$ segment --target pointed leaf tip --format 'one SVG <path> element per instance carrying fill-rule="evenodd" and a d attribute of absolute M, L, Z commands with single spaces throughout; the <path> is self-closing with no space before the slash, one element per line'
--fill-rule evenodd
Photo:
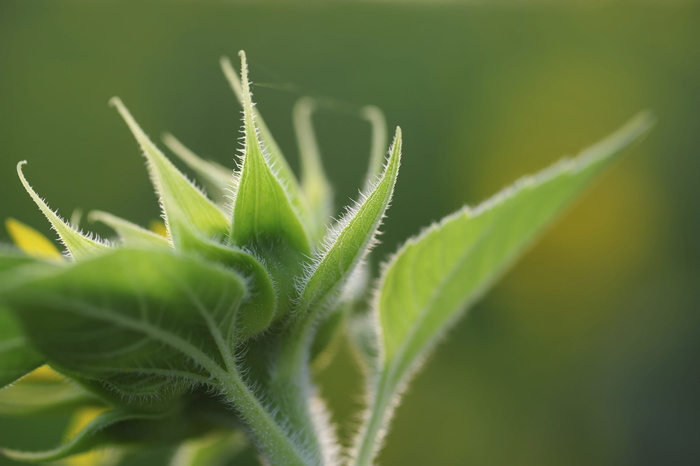
<path fill-rule="evenodd" d="M 243 90 L 244 126 L 244 152 L 238 185 L 233 202 L 233 218 L 229 238 L 230 244 L 251 249 L 264 259 L 277 286 L 278 308 L 275 312 L 275 319 L 280 318 L 291 309 L 291 295 L 295 289 L 291 278 L 299 273 L 311 252 L 311 248 L 306 228 L 302 220 L 303 216 L 294 202 L 299 196 L 290 193 L 282 178 L 283 171 L 276 173 L 271 166 L 277 161 L 264 154 L 256 123 L 256 114 L 253 107 L 248 76 L 248 71 L 245 55 L 241 54 L 241 78 Z M 292 190 L 296 189 L 297 184 L 292 184 Z"/>
<path fill-rule="evenodd" d="M 232 63 L 228 57 L 222 56 L 220 60 L 220 65 L 225 76 L 235 95 L 238 101 L 242 103 L 243 99 L 243 90 L 241 82 L 240 77 L 234 68 Z"/>
<path fill-rule="evenodd" d="M 350 209 L 324 241 L 327 248 L 316 256 L 315 263 L 300 288 L 299 308 L 305 311 L 310 309 L 315 312 L 322 308 L 325 301 L 339 291 L 357 266 L 372 247 L 382 220 L 391 200 L 400 165 L 402 143 L 401 138 L 401 130 L 397 127 L 390 153 L 380 176 L 369 192 L 361 196 L 362 201 Z"/>
<path fill-rule="evenodd" d="M 254 119 L 258 140 L 266 149 L 266 157 L 270 164 L 275 170 L 275 175 L 283 185 L 291 203 L 308 225 L 313 223 L 311 211 L 298 180 L 288 163 L 281 149 L 275 140 L 258 109 L 253 106 L 251 114 Z M 222 57 L 220 63 L 223 72 L 241 106 L 245 109 L 245 93 L 241 76 L 237 73 L 228 57 Z M 231 186 L 231 191 L 237 192 L 238 186 Z M 250 97 L 250 90 L 248 85 L 248 97 Z M 246 83 L 247 81 L 247 65 L 246 67 Z M 243 59 L 247 61 L 243 53 Z"/>
<path fill-rule="evenodd" d="M 248 245 L 252 243 L 274 243 L 276 238 L 283 239 L 287 246 L 302 254 L 309 254 L 310 248 L 307 233 L 284 185 L 274 172 L 264 153 L 258 135 L 249 84 L 247 64 L 245 54 L 241 52 L 241 77 L 243 93 L 245 148 L 238 189 L 235 196 L 233 210 L 233 226 L 231 238 L 237 245 Z"/>
<path fill-rule="evenodd" d="M 312 120 L 312 116 L 317 107 L 317 102 L 309 97 L 301 97 L 295 104 L 293 111 L 293 120 L 299 151 L 301 166 L 301 184 L 302 190 L 309 204 L 311 212 L 311 236 L 316 241 L 320 240 L 326 232 L 326 226 L 332 214 L 333 206 L 333 190 L 324 170 Z"/>
<path fill-rule="evenodd" d="M 71 255 L 75 259 L 80 259 L 95 253 L 109 249 L 108 245 L 92 239 L 82 234 L 58 216 L 34 190 L 28 182 L 22 171 L 22 167 L 27 164 L 27 160 L 18 162 L 16 169 L 21 182 L 27 192 L 48 220 Z"/>
<path fill-rule="evenodd" d="M 252 123 L 254 120 L 254 113 L 250 86 L 248 66 L 247 59 L 244 51 L 240 50 L 238 54 L 241 60 L 241 75 L 242 99 L 244 114 L 244 118 L 246 122 L 250 121 Z M 256 142 L 258 139 L 257 132 L 256 130 L 255 135 Z"/>
<path fill-rule="evenodd" d="M 234 175 L 233 170 L 226 167 L 215 162 L 201 158 L 170 133 L 166 133 L 162 135 L 162 140 L 169 149 L 174 154 L 199 176 L 199 177 L 205 184 L 208 192 L 219 205 L 223 205 L 234 187 Z"/>
<path fill-rule="evenodd" d="M 527 248 L 540 233 L 605 169 L 629 146 L 640 139 L 649 129 L 653 120 L 643 113 L 609 137 L 580 153 L 577 157 L 559 162 L 533 176 L 524 178 L 494 196 L 474 209 L 461 209 L 419 235 L 408 240 L 384 267 L 373 306 L 378 316 L 382 352 L 373 402 L 358 442 L 356 465 L 371 464 L 381 445 L 381 439 L 397 403 L 397 394 L 439 338 L 495 281 Z"/>
<path fill-rule="evenodd" d="M 386 154 L 385 150 L 387 146 L 388 134 L 386 119 L 382 111 L 378 107 L 372 106 L 366 106 L 361 109 L 360 116 L 370 123 L 371 129 L 370 161 L 365 179 L 365 188 L 381 173 L 382 165 Z"/>
<path fill-rule="evenodd" d="M 115 97 L 110 100 L 110 104 L 114 106 L 124 120 L 140 146 L 148 162 L 148 167 L 152 182 L 159 196 L 166 221 L 166 226 L 174 244 L 181 244 L 183 240 L 193 235 L 202 235 L 206 237 L 211 237 L 225 234 L 228 228 L 229 220 L 226 215 L 177 169 L 164 155 L 143 131 L 126 107 L 119 98 Z"/>

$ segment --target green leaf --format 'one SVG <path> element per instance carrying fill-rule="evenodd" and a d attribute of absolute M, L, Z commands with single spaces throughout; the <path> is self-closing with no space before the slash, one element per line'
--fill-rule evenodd
<path fill-rule="evenodd" d="M 235 321 L 237 309 L 246 292 L 245 281 L 235 273 L 192 257 L 159 250 L 148 251 L 120 249 L 115 251 L 22 283 L 0 296 L 21 322 L 33 344 L 49 361 L 63 372 L 93 380 L 146 406 L 160 400 L 176 398 L 195 385 L 207 383 L 213 373 L 220 374 L 229 363 L 236 336 Z"/>
<path fill-rule="evenodd" d="M 376 185 L 369 193 L 362 196 L 362 201 L 349 211 L 325 240 L 326 248 L 315 257 L 315 262 L 300 287 L 299 307 L 302 311 L 323 307 L 324 301 L 339 292 L 357 265 L 371 248 L 379 226 L 391 199 L 400 164 L 401 152 L 401 130 L 397 128 L 395 138 L 384 170 Z"/>
<path fill-rule="evenodd" d="M 292 205 L 306 218 L 310 217 L 309 207 L 301 188 L 299 182 L 290 167 L 280 148 L 266 124 L 262 116 L 255 106 L 252 112 L 255 123 L 258 130 L 260 141 L 266 150 L 270 166 L 274 167 L 277 176 L 284 185 L 289 195 Z M 224 74 L 239 102 L 244 109 L 246 96 L 244 90 L 244 84 L 227 57 L 222 57 L 220 63 Z M 245 84 L 249 87 L 249 83 Z"/>
<path fill-rule="evenodd" d="M 37 259 L 34 259 L 23 254 L 18 251 L 8 247 L 0 247 L 0 278 L 9 273 L 12 274 L 17 269 L 24 266 L 35 264 L 41 262 Z"/>
<path fill-rule="evenodd" d="M 245 54 L 241 51 L 244 112 L 244 123 L 245 145 L 243 161 L 238 189 L 235 195 L 233 214 L 233 227 L 231 238 L 238 246 L 261 246 L 266 249 L 282 241 L 285 247 L 290 247 L 302 254 L 308 254 L 310 250 L 309 241 L 299 217 L 295 211 L 281 182 L 274 173 L 263 152 L 256 128 L 249 85 L 247 64 Z"/>
<path fill-rule="evenodd" d="M 396 405 L 395 395 L 445 330 L 475 302 L 532 243 L 534 238 L 558 216 L 566 206 L 626 148 L 646 133 L 652 123 L 649 116 L 640 116 L 610 137 L 585 151 L 575 159 L 564 160 L 534 176 L 525 178 L 474 209 L 462 209 L 405 244 L 384 269 L 375 303 L 379 318 L 383 357 L 371 415 L 365 429 L 356 464 L 370 464 L 379 444 L 378 440 L 392 407 Z"/>
<path fill-rule="evenodd" d="M 635 121 L 610 138 L 591 148 L 574 160 L 564 160 L 535 176 L 522 179 L 475 209 L 463 209 L 407 243 L 389 264 L 384 272 L 377 304 L 379 312 L 386 360 L 404 366 L 410 365 L 455 316 L 484 293 L 494 281 L 532 241 L 611 160 L 649 128 L 648 118 Z"/>
<path fill-rule="evenodd" d="M 0 392 L 0 415 L 21 416 L 25 415 L 70 412 L 76 408 L 85 407 L 95 407 L 103 405 L 99 400 L 73 382 L 66 379 L 33 380 L 34 374 L 24 378 Z"/>
<path fill-rule="evenodd" d="M 27 340 L 21 328 L 8 309 L 0 304 L 0 389 L 16 381 L 41 365 L 45 362 L 45 358 L 34 349 Z M 39 264 L 49 269 L 56 267 L 54 264 L 50 264 L 9 251 L 0 251 L 0 289 L 8 288 L 26 276 L 26 270 Z"/>
<path fill-rule="evenodd" d="M 236 324 L 240 339 L 243 340 L 260 333 L 269 327 L 275 315 L 278 303 L 274 285 L 271 277 L 263 265 L 253 256 L 237 248 L 210 241 L 199 241 L 194 248 L 198 255 L 209 260 L 228 266 L 247 277 L 248 281 L 249 297 L 241 303 Z"/>
<path fill-rule="evenodd" d="M 238 273 L 192 256 L 165 250 L 140 250 L 123 248 L 30 280 L 0 293 L 0 298 L 21 321 L 34 346 L 60 371 L 78 379 L 92 390 L 101 385 L 105 396 L 121 394 L 131 408 L 158 413 L 180 401 L 197 386 L 204 386 L 224 395 L 230 407 L 237 408 L 271 462 L 299 465 L 308 464 L 305 454 L 244 381 L 239 371 L 235 353 L 240 340 L 236 324 L 239 307 L 247 292 L 246 282 Z"/>
<path fill-rule="evenodd" d="M 136 122 L 119 98 L 115 97 L 109 101 L 117 109 L 138 142 L 148 162 L 148 167 L 154 187 L 159 195 L 169 235 L 176 247 L 193 234 L 208 238 L 222 236 L 227 232 L 229 221 L 225 214 L 183 175 L 162 153 L 150 140 Z"/>
<path fill-rule="evenodd" d="M 78 231 L 58 216 L 31 187 L 25 177 L 22 171 L 22 166 L 26 164 L 26 160 L 18 163 L 17 168 L 18 175 L 25 189 L 49 221 L 72 257 L 75 259 L 81 259 L 109 249 L 108 245 L 87 236 Z"/>
<path fill-rule="evenodd" d="M 92 222 L 98 221 L 108 226 L 117 232 L 121 240 L 125 245 L 135 247 L 169 247 L 168 239 L 128 221 L 115 216 L 109 213 L 100 211 L 91 211 L 88 218 Z"/>
<path fill-rule="evenodd" d="M 7 309 L 0 307 L 0 389 L 14 382 L 30 372 L 44 363 L 44 357 L 32 348 L 22 332 L 21 329 Z"/>
<path fill-rule="evenodd" d="M 235 191 L 235 186 L 231 186 L 234 181 L 233 170 L 212 161 L 203 159 L 197 155 L 171 134 L 167 133 L 163 136 L 163 141 L 168 148 L 200 177 L 204 183 L 210 196 L 221 206 L 225 203 L 226 197 L 230 195 L 232 190 Z"/>
<path fill-rule="evenodd" d="M 133 412 L 119 409 L 105 412 L 99 415 L 77 434 L 64 444 L 46 451 L 31 452 L 4 448 L 0 449 L 0 453 L 12 459 L 29 462 L 39 462 L 56 461 L 100 447 L 111 446 L 141 444 L 154 445 L 175 443 L 191 436 L 202 432 L 207 427 L 190 422 L 182 417 L 178 411 L 155 414 L 151 413 Z"/>
<path fill-rule="evenodd" d="M 301 166 L 301 186 L 309 205 L 311 213 L 311 236 L 314 242 L 320 240 L 326 232 L 326 226 L 330 219 L 333 211 L 333 190 L 325 174 L 312 122 L 312 114 L 316 107 L 315 101 L 308 97 L 303 97 L 297 101 L 294 107 L 293 118 L 294 126 L 298 143 Z"/>
<path fill-rule="evenodd" d="M 110 427 L 124 421 L 143 418 L 158 417 L 155 415 L 137 414 L 119 411 L 110 411 L 99 416 L 95 419 L 78 434 L 67 442 L 59 446 L 49 450 L 36 452 L 16 450 L 7 448 L 0 448 L 0 453 L 14 460 L 29 462 L 39 462 L 56 461 L 77 454 L 86 452 L 96 447 L 104 445 L 109 435 L 109 431 Z"/>

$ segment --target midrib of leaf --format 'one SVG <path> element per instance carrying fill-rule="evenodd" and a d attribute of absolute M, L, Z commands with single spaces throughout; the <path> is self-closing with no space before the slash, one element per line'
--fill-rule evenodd
<path fill-rule="evenodd" d="M 209 330 L 213 337 L 224 361 L 226 368 L 220 368 L 222 372 L 218 374 L 211 372 L 223 385 L 224 390 L 230 398 L 240 400 L 235 405 L 251 425 L 259 441 L 267 447 L 265 453 L 273 457 L 277 457 L 284 460 L 287 464 L 297 464 L 301 466 L 306 463 L 296 446 L 254 394 L 243 380 L 239 372 L 232 346 L 227 342 L 213 318 L 206 308 L 191 290 L 182 283 L 177 283 L 187 295 L 205 321 Z"/>
<path fill-rule="evenodd" d="M 379 442 L 387 428 L 385 424 L 388 418 L 392 415 L 391 411 L 392 399 L 396 393 L 401 391 L 401 385 L 410 374 L 411 357 L 407 348 L 411 346 L 417 331 L 422 328 L 429 311 L 442 292 L 444 287 L 458 272 L 461 267 L 494 228 L 490 227 L 480 236 L 479 240 L 475 242 L 461 254 L 451 269 L 418 312 L 413 313 L 418 316 L 418 321 L 410 330 L 408 336 L 392 356 L 385 355 L 386 360 L 391 362 L 382 369 L 376 389 L 376 394 L 372 403 L 373 407 L 369 424 L 371 429 L 367 434 L 367 438 L 372 438 Z M 458 304 L 455 308 L 462 308 L 477 300 L 481 294 L 478 290 L 466 302 Z M 409 293 L 414 297 L 411 301 L 415 303 L 415 274 L 411 272 L 410 277 L 411 284 Z M 358 465 L 369 464 L 369 457 L 364 459 L 358 458 Z M 488 289 L 490 282 L 497 281 L 498 275 L 490 281 L 482 285 L 481 289 Z M 410 255 L 411 264 L 415 263 L 417 251 Z M 412 272 L 414 269 L 412 265 L 405 269 Z M 462 215 L 468 215 L 469 210 L 465 210 Z M 507 271 L 507 264 L 503 269 Z M 407 248 L 413 244 L 407 244 Z"/>
<path fill-rule="evenodd" d="M 361 436 L 355 464 L 368 465 L 378 450 L 385 425 L 398 401 L 395 396 L 407 381 L 423 356 L 434 346 L 438 338 L 451 322 L 460 316 L 460 310 L 467 308 L 484 293 L 534 240 L 537 233 L 554 221 L 558 215 L 597 174 L 627 146 L 650 128 L 650 118 L 641 115 L 607 139 L 584 152 L 576 159 L 562 161 L 532 177 L 523 179 L 473 210 L 463 209 L 445 219 L 438 225 L 406 243 L 383 271 L 383 282 L 375 302 L 382 328 L 384 356 L 372 402 L 372 409 Z"/>
<path fill-rule="evenodd" d="M 412 314 L 417 316 L 417 323 L 411 326 L 408 336 L 399 347 L 395 354 L 389 354 L 385 355 L 386 359 L 392 361 L 404 359 L 405 354 L 409 352 L 406 348 L 410 347 L 418 330 L 423 327 L 429 312 L 438 298 L 442 295 L 444 287 L 454 278 L 464 264 L 479 247 L 494 229 L 494 224 L 480 234 L 478 240 L 474 242 L 460 254 L 458 258 L 450 268 L 448 273 L 442 278 L 438 286 L 434 288 L 432 294 L 422 307 Z M 416 302 L 415 295 L 416 285 L 414 269 L 412 266 L 406 268 L 410 273 L 411 288 L 412 302 Z M 466 303 L 478 299 L 479 292 L 477 291 L 476 296 L 472 293 Z M 415 250 L 411 256 L 412 263 L 415 263 L 417 254 L 421 251 Z M 459 218 L 463 215 L 469 215 L 468 210 L 455 217 Z M 484 283 L 481 288 L 487 288 L 489 283 Z M 459 304 L 454 307 L 461 307 L 467 304 Z M 506 264 L 503 268 L 507 268 Z"/>
<path fill-rule="evenodd" d="M 141 333 L 147 338 L 163 343 L 179 352 L 215 376 L 220 376 L 226 371 L 208 355 L 192 344 L 172 333 L 163 330 L 148 323 L 133 319 L 125 315 L 107 312 L 102 308 L 94 306 L 73 300 L 67 300 L 57 296 L 52 296 L 51 301 L 64 306 L 63 312 L 69 312 L 107 322 Z"/>
<path fill-rule="evenodd" d="M 124 315 L 110 313 L 101 308 L 73 300 L 68 300 L 52 295 L 51 299 L 58 304 L 62 304 L 66 311 L 114 324 L 143 334 L 148 338 L 158 341 L 174 349 L 206 370 L 219 382 L 220 386 L 213 385 L 216 389 L 221 389 L 231 401 L 236 400 L 235 406 L 251 425 L 260 443 L 266 446 L 265 453 L 285 459 L 290 464 L 305 465 L 306 461 L 289 438 L 243 380 L 236 365 L 232 351 L 226 343 L 211 316 L 198 302 L 193 303 L 206 319 L 207 324 L 227 366 L 223 367 L 200 349 L 176 335 L 144 322 L 139 321 Z M 143 369 L 143 373 L 164 374 L 174 375 L 176 371 Z M 198 381 L 204 380 L 200 374 L 183 373 L 187 378 Z M 211 386 L 213 381 L 206 378 L 206 383 Z"/>
<path fill-rule="evenodd" d="M 233 399 L 238 399 L 236 406 L 251 425 L 260 442 L 268 447 L 266 454 L 283 459 L 288 464 L 297 464 L 302 465 L 306 463 L 290 440 L 259 400 L 250 390 L 241 377 L 231 346 L 227 343 L 218 326 L 206 308 L 191 290 L 182 283 L 177 283 L 189 297 L 192 303 L 204 319 L 210 332 L 214 339 L 227 368 L 222 368 L 212 360 L 209 361 L 220 370 L 209 372 L 218 379 L 227 395 Z M 270 444 L 271 439 L 274 443 Z"/>
<path fill-rule="evenodd" d="M 210 333 L 213 337 L 219 351 L 224 361 L 225 369 L 228 373 L 236 373 L 238 370 L 232 348 L 226 341 L 219 328 L 216 324 L 213 318 L 206 308 L 193 292 L 190 288 L 179 282 L 180 287 L 188 296 L 204 320 Z M 225 296 L 223 293 L 220 298 L 220 302 Z"/>

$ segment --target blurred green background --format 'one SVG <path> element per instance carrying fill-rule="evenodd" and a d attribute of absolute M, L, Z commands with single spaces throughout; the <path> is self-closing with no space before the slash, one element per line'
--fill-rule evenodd
<path fill-rule="evenodd" d="M 202 155 L 230 165 L 237 146 L 239 109 L 220 71 L 219 56 L 247 50 L 258 106 L 294 165 L 297 157 L 289 116 L 293 102 L 305 93 L 324 99 L 325 107 L 315 120 L 328 172 L 337 186 L 337 205 L 356 195 L 368 158 L 369 128 L 357 115 L 358 107 L 371 103 L 383 108 L 391 126 L 400 125 L 404 133 L 404 160 L 396 194 L 375 260 L 385 257 L 405 238 L 464 204 L 476 204 L 522 175 L 537 170 L 604 137 L 641 109 L 653 109 L 659 123 L 649 138 L 635 149 L 550 231 L 514 270 L 450 332 L 413 384 L 397 414 L 380 462 L 386 465 L 700 465 L 700 230 L 698 178 L 700 167 L 700 6 L 697 2 L 624 2 L 398 3 L 257 4 L 220 1 L 43 1 L 1 0 L 0 17 L 0 218 L 16 217 L 50 234 L 48 226 L 15 177 L 16 162 L 27 159 L 26 175 L 38 192 L 67 217 L 74 208 L 107 210 L 145 225 L 159 213 L 135 142 L 106 100 L 118 94 L 152 137 L 169 130 Z M 351 390 L 360 384 L 346 351 L 320 378 L 341 423 L 353 417 L 359 401 Z M 25 423 L 8 419 L 0 421 L 0 444 L 28 443 Z"/>

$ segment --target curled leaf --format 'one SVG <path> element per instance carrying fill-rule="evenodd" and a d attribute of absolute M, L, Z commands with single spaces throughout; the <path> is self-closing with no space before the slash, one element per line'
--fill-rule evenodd
<path fill-rule="evenodd" d="M 33 189 L 29 184 L 22 171 L 22 166 L 26 164 L 26 160 L 18 163 L 17 168 L 18 175 L 24 187 L 39 208 L 49 221 L 54 229 L 58 234 L 62 242 L 66 247 L 71 256 L 75 259 L 81 259 L 102 251 L 109 249 L 108 245 L 87 236 L 78 231 L 58 216 Z"/>

